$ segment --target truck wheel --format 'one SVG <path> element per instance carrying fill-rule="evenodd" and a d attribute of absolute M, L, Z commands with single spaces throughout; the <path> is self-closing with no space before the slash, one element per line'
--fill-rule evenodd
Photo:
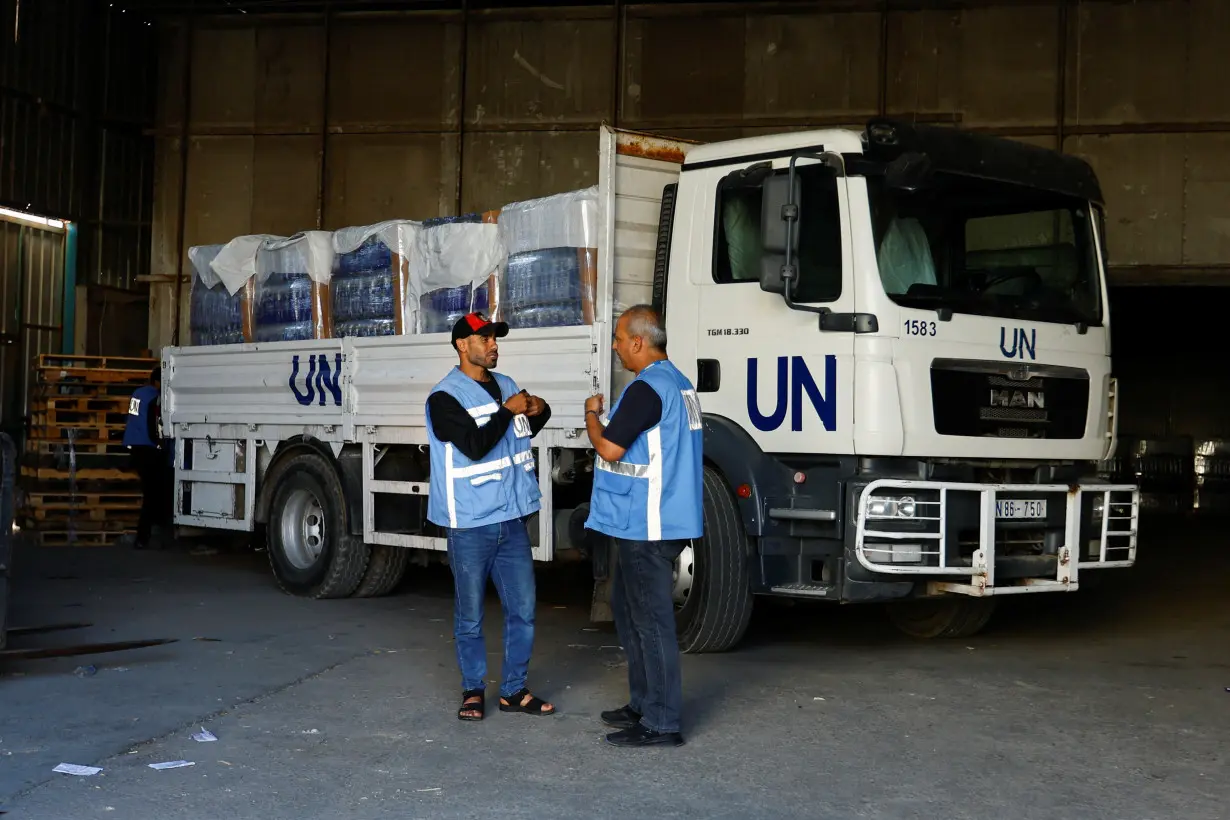
<path fill-rule="evenodd" d="M 993 598 L 952 597 L 903 601 L 889 604 L 888 609 L 889 618 L 898 629 L 911 637 L 927 639 L 942 638 L 960 638 L 972 636 L 984 628 L 992 615 L 997 601 Z"/>
<path fill-rule="evenodd" d="M 677 623 L 681 651 L 689 653 L 718 652 L 730 649 L 740 641 L 748 627 L 753 605 L 749 561 L 751 542 L 744 531 L 734 497 L 717 470 L 705 466 L 703 474 L 704 499 L 703 503 L 704 537 L 692 541 L 677 560 L 673 593 L 677 609 Z"/>
<path fill-rule="evenodd" d="M 370 560 L 362 580 L 351 596 L 358 598 L 381 597 L 393 591 L 401 581 L 409 564 L 410 550 L 405 548 L 387 545 L 370 545 Z"/>
<path fill-rule="evenodd" d="M 334 469 L 322 456 L 312 453 L 304 453 L 292 457 L 278 472 L 277 484 L 271 501 L 268 528 L 268 552 L 273 573 L 283 590 L 293 595 L 315 598 L 337 598 L 349 596 L 363 580 L 370 553 L 366 543 L 348 533 L 343 489 Z"/>

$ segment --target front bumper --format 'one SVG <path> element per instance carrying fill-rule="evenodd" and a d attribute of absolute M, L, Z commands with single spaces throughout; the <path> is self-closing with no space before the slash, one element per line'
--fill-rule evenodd
<path fill-rule="evenodd" d="M 1140 493 L 1133 485 L 987 484 L 881 478 L 866 485 L 858 500 L 854 553 L 860 565 L 869 572 L 926 582 L 928 594 L 958 593 L 981 597 L 1014 593 L 1077 590 L 1080 570 L 1129 567 L 1135 562 Z"/>

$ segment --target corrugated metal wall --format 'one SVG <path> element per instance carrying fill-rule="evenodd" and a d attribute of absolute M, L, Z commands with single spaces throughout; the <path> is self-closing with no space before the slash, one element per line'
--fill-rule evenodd
<path fill-rule="evenodd" d="M 1097 167 L 1109 200 L 1111 262 L 1116 283 L 1230 282 L 1230 85 L 1223 78 L 1230 3 L 1220 0 L 816 0 L 808 3 L 612 4 L 546 9 L 506 9 L 368 14 L 342 12 L 272 16 L 247 14 L 167 24 L 162 30 L 152 270 L 167 277 L 155 290 L 151 345 L 173 338 L 174 274 L 187 271 L 186 247 L 252 232 L 278 233 L 486 208 L 594 183 L 595 128 L 601 122 L 704 140 L 830 125 L 860 127 L 871 114 L 886 113 L 952 123 L 1081 154 Z"/>
<path fill-rule="evenodd" d="M 0 428 L 10 433 L 20 429 L 31 371 L 30 364 L 39 353 L 61 351 L 63 306 L 64 233 L 0 220 Z"/>
<path fill-rule="evenodd" d="M 104 0 L 0 0 L 0 205 L 75 222 L 78 227 L 77 281 L 94 291 L 109 289 L 126 298 L 135 293 L 146 299 L 147 286 L 138 278 L 148 273 L 152 206 L 153 140 L 144 130 L 153 122 L 156 29 L 152 21 Z M 31 290 L 63 295 L 62 262 L 59 268 L 46 267 L 31 271 Z M 106 345 L 108 353 L 135 353 L 145 346 L 139 338 L 137 347 Z M 147 311 L 135 310 L 122 319 L 125 324 L 147 322 Z"/>

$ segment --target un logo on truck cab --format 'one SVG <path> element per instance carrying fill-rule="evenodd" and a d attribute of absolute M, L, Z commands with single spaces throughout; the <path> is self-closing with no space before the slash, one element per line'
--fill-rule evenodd
<path fill-rule="evenodd" d="M 761 413 L 758 398 L 758 381 L 759 361 L 749 357 L 747 365 L 747 410 L 750 421 L 760 432 L 776 431 L 784 421 L 788 410 L 791 411 L 791 431 L 798 432 L 803 429 L 803 394 L 807 398 L 826 431 L 836 431 L 837 397 L 837 373 L 836 356 L 827 354 L 824 358 L 824 389 L 822 393 L 802 356 L 776 357 L 777 378 L 775 408 L 767 415 Z M 787 391 L 788 384 L 790 388 L 788 402 Z"/>

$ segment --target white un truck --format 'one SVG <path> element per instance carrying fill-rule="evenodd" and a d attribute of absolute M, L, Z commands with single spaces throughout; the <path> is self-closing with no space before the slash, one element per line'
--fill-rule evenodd
<path fill-rule="evenodd" d="M 603 127 L 598 148 L 596 288 L 590 324 L 515 330 L 501 342 L 500 369 L 553 406 L 550 423 L 533 442 L 543 509 L 530 523 L 535 560 L 583 558 L 596 569 L 594 618 L 603 618 L 612 561 L 606 544 L 583 530 L 594 456 L 584 431 L 583 401 L 593 393 L 617 394 L 630 378 L 611 358 L 612 321 L 622 306 L 651 301 L 665 313 L 671 359 L 696 383 L 704 414 L 704 535 L 679 558 L 674 588 L 682 647 L 691 652 L 725 650 L 740 642 L 757 595 L 888 604 L 895 624 L 916 637 L 965 636 L 982 628 L 1001 594 L 1074 591 L 1087 570 L 1132 566 L 1135 559 L 1138 491 L 1099 480 L 1098 466 L 1116 446 L 1116 384 L 1111 372 L 1102 196 L 1093 170 L 1080 159 L 1014 142 L 953 130 L 876 119 L 862 133 L 827 129 L 695 146 Z M 163 425 L 175 442 L 176 524 L 249 531 L 264 525 L 273 572 L 290 593 L 319 597 L 372 596 L 390 592 L 412 563 L 444 559 L 444 534 L 425 519 L 429 464 L 424 400 L 457 359 L 444 333 L 165 348 Z"/>

